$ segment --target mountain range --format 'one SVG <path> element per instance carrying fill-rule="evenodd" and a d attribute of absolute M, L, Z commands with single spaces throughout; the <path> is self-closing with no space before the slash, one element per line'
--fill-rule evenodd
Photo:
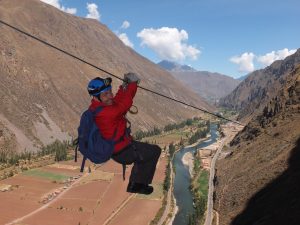
<path fill-rule="evenodd" d="M 189 66 L 173 65 L 169 62 L 164 62 L 158 66 L 128 47 L 111 31 L 104 25 L 95 20 L 77 17 L 63 12 L 38 0 L 0 0 L 0 19 L 116 75 L 122 77 L 124 73 L 131 71 L 137 73 L 141 78 L 141 86 L 210 111 L 216 110 L 199 95 L 213 102 L 221 98 L 220 106 L 239 111 L 239 119 L 246 125 L 225 148 L 223 157 L 217 161 L 214 198 L 214 208 L 219 214 L 219 224 L 246 225 L 280 225 L 284 224 L 298 225 L 300 220 L 300 163 L 300 50 L 283 60 L 276 61 L 268 67 L 251 73 L 241 83 L 224 75 L 207 72 L 197 71 Z M 109 75 L 90 66 L 61 53 L 1 24 L 0 29 L 0 153 L 4 151 L 33 151 L 57 139 L 63 140 L 75 137 L 81 113 L 89 106 L 90 100 L 86 88 L 88 81 L 96 76 L 105 77 Z M 157 95 L 139 89 L 134 102 L 140 112 L 136 115 L 127 115 L 132 122 L 133 130 L 148 130 L 196 116 L 204 116 L 200 112 L 172 102 Z M 113 91 L 115 92 L 121 83 L 118 79 L 113 79 Z M 160 67 L 165 64 L 166 70 Z M 179 81 L 173 78 L 178 77 Z"/>
<path fill-rule="evenodd" d="M 264 69 L 258 70 L 248 75 L 246 79 L 242 81 L 238 87 L 231 93 L 227 96 L 221 99 L 219 103 L 220 106 L 240 111 L 239 115 L 239 119 L 247 117 L 254 117 L 258 113 L 262 111 L 266 103 L 271 99 L 276 96 L 277 92 L 282 86 L 287 78 L 292 75 L 290 74 L 300 62 L 300 48 L 293 55 L 289 56 L 283 60 L 278 60 L 273 63 L 269 66 Z"/>
<path fill-rule="evenodd" d="M 0 24 L 0 77 L 1 81 L 0 94 L 0 151 L 11 151 L 34 150 L 57 139 L 62 140 L 76 136 L 78 126 L 81 113 L 89 106 L 91 100 L 87 92 L 86 87 L 89 80 L 97 76 L 104 77 L 109 75 L 43 44 L 2 24 Z M 146 88 L 208 110 L 215 109 L 195 93 L 173 78 L 170 74 L 125 45 L 117 36 L 104 25 L 95 20 L 83 18 L 68 14 L 38 0 L 0 0 L 0 19 L 53 45 L 105 70 L 122 78 L 124 73 L 131 72 L 137 73 L 141 79 L 140 85 Z M 167 124 L 181 121 L 187 118 L 202 115 L 202 113 L 140 89 L 133 103 L 140 109 L 138 114 L 128 116 L 132 123 L 133 131 L 153 129 L 154 126 L 161 127 Z M 113 79 L 113 91 L 115 92 L 121 83 L 118 79 Z"/>
<path fill-rule="evenodd" d="M 189 66 L 176 63 L 164 60 L 158 63 L 159 66 L 165 69 L 171 73 L 174 77 L 187 85 L 191 89 L 195 91 L 200 96 L 212 103 L 216 103 L 221 98 L 231 93 L 234 89 L 241 82 L 229 76 L 227 76 L 222 74 L 205 71 L 199 71 Z"/>
<path fill-rule="evenodd" d="M 218 161 L 215 179 L 214 207 L 219 214 L 220 224 L 243 225 L 259 224 L 264 225 L 270 224 L 275 225 L 280 225 L 284 224 L 295 225 L 299 224 L 300 218 L 299 212 L 300 208 L 300 175 L 299 171 L 300 151 L 300 62 L 299 58 L 300 50 L 283 60 L 277 61 L 265 69 L 253 72 L 227 97 L 220 101 L 223 105 L 240 111 L 240 117 L 247 125 L 242 131 L 238 133 L 225 150 L 225 158 Z"/>

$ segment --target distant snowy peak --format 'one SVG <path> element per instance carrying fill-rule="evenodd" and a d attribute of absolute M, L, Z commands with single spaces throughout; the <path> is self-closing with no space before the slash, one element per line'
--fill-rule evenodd
<path fill-rule="evenodd" d="M 177 63 L 164 60 L 157 64 L 162 68 L 170 72 L 176 79 L 189 86 L 193 90 L 200 96 L 204 98 L 209 102 L 215 104 L 220 98 L 224 97 L 233 91 L 238 85 L 240 81 L 228 76 L 222 74 L 205 71 L 198 71 L 191 67 L 186 65 L 181 65 Z"/>
<path fill-rule="evenodd" d="M 175 62 L 167 61 L 168 60 L 164 60 L 156 64 L 158 65 L 164 69 L 169 71 L 176 72 L 195 72 L 198 71 L 193 68 L 187 65 L 181 65 Z"/>

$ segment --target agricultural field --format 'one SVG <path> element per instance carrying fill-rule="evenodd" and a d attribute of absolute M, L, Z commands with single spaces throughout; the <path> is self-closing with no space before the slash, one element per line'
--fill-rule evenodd
<path fill-rule="evenodd" d="M 35 158 L 33 163 L 28 159 L 22 161 L 21 167 L 24 170 L 15 170 L 16 166 L 12 166 L 14 172 L 10 178 L 0 180 L 0 206 L 3 210 L 0 216 L 0 224 L 53 225 L 87 224 L 91 225 L 108 224 L 129 224 L 147 224 L 156 217 L 157 213 L 162 206 L 164 197 L 163 186 L 165 178 L 167 162 L 168 162 L 166 154 L 162 154 L 158 164 L 153 183 L 155 190 L 151 195 L 147 196 L 127 193 L 126 189 L 131 170 L 131 166 L 127 166 L 126 175 L 126 181 L 123 181 L 122 174 L 122 166 L 111 160 L 103 165 L 95 165 L 87 162 L 84 173 L 79 173 L 81 162 L 80 157 L 77 162 L 70 160 L 55 162 L 53 157 L 46 156 L 42 156 L 41 160 Z M 195 121 L 191 125 L 161 133 L 161 134 L 143 138 L 142 142 L 154 143 L 159 145 L 165 150 L 171 143 L 176 144 L 186 142 L 199 129 L 201 121 Z M 46 152 L 55 152 L 53 148 Z M 46 164 L 44 159 L 48 159 L 49 164 Z M 67 158 L 71 158 L 69 152 Z M 142 217 L 139 215 L 146 215 Z"/>
<path fill-rule="evenodd" d="M 142 141 L 145 142 L 156 144 L 163 148 L 171 143 L 179 143 L 181 139 L 187 139 L 187 134 L 188 136 L 190 132 L 186 131 L 182 132 L 176 131 L 177 132 L 167 133 L 168 134 L 157 135 L 149 137 L 143 138 Z"/>
<path fill-rule="evenodd" d="M 148 224 L 155 216 L 158 210 L 161 208 L 163 195 L 162 187 L 165 174 L 166 158 L 161 157 L 159 161 L 153 184 L 155 191 L 150 195 L 146 197 L 141 195 L 127 193 L 126 189 L 131 168 L 130 165 L 126 171 L 126 181 L 123 181 L 122 174 L 122 166 L 116 163 L 112 160 L 102 165 L 95 165 L 87 163 L 84 173 L 80 173 L 79 170 L 81 159 L 76 163 L 73 161 L 64 161 L 46 166 L 29 170 L 0 181 L 0 196 L 1 200 L 0 205 L 1 211 L 0 220 L 0 224 L 53 225 L 88 224 L 92 225 L 107 224 Z"/>
<path fill-rule="evenodd" d="M 162 132 L 161 134 L 155 135 L 148 137 L 144 137 L 141 141 L 156 144 L 158 145 L 163 149 L 168 146 L 169 146 L 170 143 L 177 144 L 187 142 L 192 135 L 197 132 L 197 130 L 201 129 L 205 129 L 205 121 L 201 120 L 193 120 L 190 124 L 178 129 L 171 130 L 166 132 Z"/>

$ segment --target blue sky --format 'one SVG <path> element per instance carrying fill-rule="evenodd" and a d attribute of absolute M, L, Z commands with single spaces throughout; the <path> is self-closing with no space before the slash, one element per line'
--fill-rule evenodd
<path fill-rule="evenodd" d="M 42 0 L 69 13 L 82 17 L 93 18 L 106 25 L 129 46 L 142 55 L 155 63 L 165 59 L 189 65 L 200 71 L 218 72 L 234 77 L 239 77 L 255 70 L 263 68 L 271 64 L 274 60 L 282 59 L 296 51 L 300 46 L 300 0 L 191 0 L 154 0 L 150 1 L 132 0 L 125 1 L 109 0 L 95 0 L 91 1 L 79 0 Z"/>

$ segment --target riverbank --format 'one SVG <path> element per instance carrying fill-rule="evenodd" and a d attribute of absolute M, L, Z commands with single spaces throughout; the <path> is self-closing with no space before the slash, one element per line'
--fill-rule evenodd
<path fill-rule="evenodd" d="M 207 169 L 206 167 L 211 164 L 207 160 L 212 158 L 218 148 L 222 147 L 220 140 L 217 141 L 218 137 L 218 133 L 216 125 L 210 128 L 211 129 L 210 136 L 193 145 L 192 146 L 198 149 L 192 148 L 183 150 L 180 160 L 184 166 L 190 177 L 188 189 L 191 191 L 192 198 L 192 202 L 188 203 L 189 201 L 187 196 L 182 193 L 175 198 L 179 198 L 181 202 L 184 201 L 184 204 L 179 205 L 179 211 L 181 219 L 176 218 L 174 224 L 178 225 L 181 223 L 197 224 L 201 221 L 204 222 L 205 218 L 205 214 L 207 203 L 208 194 L 209 170 L 209 166 Z M 186 210 L 186 208 L 183 211 L 183 207 L 188 207 L 187 204 L 193 205 L 193 209 Z M 183 187 L 182 183 L 180 183 L 179 188 Z M 184 217 L 189 219 L 184 219 Z"/>
<path fill-rule="evenodd" d="M 172 225 L 176 215 L 179 209 L 177 205 L 176 200 L 173 194 L 172 195 L 172 200 L 174 203 L 174 207 L 172 212 L 169 213 L 171 213 L 171 217 L 168 223 L 165 224 L 169 225 Z"/>
<path fill-rule="evenodd" d="M 198 145 L 202 142 L 209 140 L 211 137 L 211 135 L 209 134 L 204 138 L 202 138 L 198 140 L 198 141 L 193 144 L 185 146 L 185 148 L 189 148 L 194 147 Z"/>
<path fill-rule="evenodd" d="M 194 166 L 194 157 L 192 153 L 191 152 L 187 152 L 183 155 L 182 160 L 183 164 L 188 167 L 191 178 L 193 176 Z"/>
<path fill-rule="evenodd" d="M 195 157 L 191 152 L 187 152 L 183 155 L 182 160 L 183 164 L 188 167 L 189 172 L 191 177 L 193 177 L 194 171 L 194 163 Z M 222 146 L 222 142 L 220 140 L 210 145 L 206 146 L 200 149 L 203 150 L 212 150 L 214 152 Z M 209 137 L 205 138 L 206 139 L 202 139 L 196 144 L 199 144 L 206 141 L 210 138 L 210 134 Z M 196 147 L 194 146 L 194 143 L 192 147 Z M 202 160 L 200 158 L 201 162 L 202 164 Z M 190 147 L 192 146 L 188 146 L 186 147 Z M 208 167 L 207 169 L 209 169 Z M 198 149 L 197 150 L 198 152 Z"/>
<path fill-rule="evenodd" d="M 211 144 L 215 142 L 218 136 L 217 125 L 215 124 L 211 124 L 209 133 L 205 138 L 201 138 L 197 140 L 195 144 L 184 146 L 180 151 L 176 153 L 173 162 L 174 166 L 176 169 L 176 173 L 174 183 L 174 197 L 176 198 L 178 209 L 178 211 L 175 217 L 173 224 L 174 225 L 190 224 L 191 221 L 194 221 L 195 216 L 193 215 L 198 215 L 198 209 L 201 209 L 198 205 L 193 195 L 191 188 L 191 180 L 194 176 L 194 162 L 198 168 L 199 160 L 197 161 L 198 163 L 194 160 L 194 154 L 196 149 L 204 147 Z M 201 180 L 203 177 L 201 175 Z"/>
<path fill-rule="evenodd" d="M 183 155 L 182 160 L 183 164 L 189 168 L 189 172 L 191 177 L 193 176 L 194 164 L 194 157 L 192 153 L 191 152 L 187 152 Z M 188 148 L 195 147 L 201 143 L 207 141 L 211 138 L 211 136 L 210 134 L 208 135 L 204 138 L 199 139 L 196 143 L 189 145 L 185 146 L 185 148 Z"/>

